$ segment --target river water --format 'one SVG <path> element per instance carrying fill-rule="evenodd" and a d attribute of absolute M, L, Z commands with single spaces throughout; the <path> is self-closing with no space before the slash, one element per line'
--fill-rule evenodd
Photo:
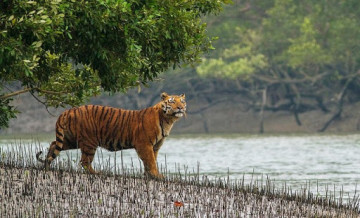
<path fill-rule="evenodd" d="M 164 144 L 159 153 L 158 160 L 159 166 L 171 172 L 179 172 L 183 174 L 199 173 L 214 179 L 228 177 L 232 180 L 240 180 L 244 177 L 247 183 L 269 177 L 277 187 L 290 186 L 294 191 L 306 187 L 310 187 L 310 191 L 324 195 L 325 192 L 343 192 L 345 198 L 352 197 L 356 194 L 357 185 L 360 181 L 360 135 L 352 134 L 350 135 L 281 135 L 277 136 L 247 135 L 220 135 L 216 136 L 204 135 L 170 136 Z M 126 150 L 122 152 L 109 152 L 103 149 L 98 149 L 94 162 L 95 168 L 106 163 L 115 170 L 115 154 L 117 170 L 123 166 L 128 169 L 133 168 L 137 169 L 141 168 L 141 163 L 134 150 Z M 44 150 L 48 148 L 50 140 L 42 139 L 34 144 L 34 140 L 12 140 L 0 138 L 2 153 L 12 149 L 19 144 L 34 151 Z M 75 163 L 79 160 L 80 151 L 76 150 L 67 153 L 62 151 L 59 160 L 65 160 L 69 158 Z"/>

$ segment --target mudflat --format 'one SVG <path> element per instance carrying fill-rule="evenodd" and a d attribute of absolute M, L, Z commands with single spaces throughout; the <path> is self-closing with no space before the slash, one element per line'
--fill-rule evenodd
<path fill-rule="evenodd" d="M 117 217 L 197 217 L 206 215 L 208 217 L 314 217 L 322 216 L 337 217 L 359 217 L 359 211 L 355 208 L 340 204 L 333 204 L 328 200 L 323 201 L 313 197 L 307 200 L 303 197 L 279 192 L 271 190 L 271 186 L 257 187 L 253 185 L 227 184 L 223 182 L 213 182 L 195 177 L 186 179 L 172 176 L 164 180 L 152 180 L 139 176 L 129 175 L 91 175 L 78 172 L 66 172 L 62 170 L 46 171 L 34 168 L 24 168 L 2 165 L 0 169 L 0 217 L 28 217 L 32 216 L 47 217 L 65 216 L 69 217 L 102 217 L 106 216 Z"/>

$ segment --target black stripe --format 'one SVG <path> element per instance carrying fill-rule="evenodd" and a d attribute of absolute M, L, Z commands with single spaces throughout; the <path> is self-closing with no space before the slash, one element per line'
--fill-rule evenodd
<path fill-rule="evenodd" d="M 103 119 L 105 120 L 106 117 L 109 112 L 110 109 L 107 109 L 104 115 Z"/>
<path fill-rule="evenodd" d="M 56 150 L 61 151 L 62 151 L 62 148 L 57 145 L 55 147 Z"/>
<path fill-rule="evenodd" d="M 77 110 L 79 113 L 80 118 L 81 118 L 83 113 L 82 112 L 81 108 L 77 108 L 79 109 Z"/>
<path fill-rule="evenodd" d="M 123 111 L 122 115 L 122 119 L 120 124 L 120 128 L 121 127 L 125 126 L 123 125 L 124 119 L 127 114 L 127 111 Z"/>
<path fill-rule="evenodd" d="M 117 123 L 118 125 L 118 121 L 121 115 L 121 110 L 119 110 L 119 113 L 117 117 L 116 118 L 114 125 L 117 126 L 118 126 Z"/>
<path fill-rule="evenodd" d="M 94 117 L 95 119 L 99 108 L 99 106 L 94 106 L 95 108 Z"/>
<path fill-rule="evenodd" d="M 63 124 L 65 124 L 65 115 L 67 112 L 66 110 L 66 112 L 62 114 L 62 119 L 60 123 L 59 124 L 59 125 L 63 130 L 64 128 Z"/>
<path fill-rule="evenodd" d="M 68 114 L 67 118 L 68 124 L 67 122 L 68 128 L 69 129 L 71 129 L 71 119 L 69 114 Z"/>
<path fill-rule="evenodd" d="M 162 133 L 162 136 L 165 137 L 163 126 L 163 121 L 161 118 L 160 123 L 160 125 Z"/>
<path fill-rule="evenodd" d="M 96 132 L 95 133 L 96 139 L 98 143 L 100 142 L 98 136 L 98 125 L 97 125 L 98 123 L 96 117 L 96 116 L 99 106 L 94 105 L 90 105 L 92 106 L 89 113 L 88 112 L 89 116 L 88 119 L 88 123 L 92 130 Z M 95 111 L 95 115 L 94 112 L 94 110 Z M 94 109 L 95 107 L 95 110 Z"/>
<path fill-rule="evenodd" d="M 116 146 L 117 150 L 122 150 L 123 148 L 123 146 L 121 144 L 121 138 L 117 143 L 117 144 Z"/>
<path fill-rule="evenodd" d="M 62 143 L 63 143 L 63 140 L 58 137 L 56 137 L 56 141 Z"/>
<path fill-rule="evenodd" d="M 74 121 L 73 120 L 71 112 L 73 111 L 69 111 L 68 115 L 67 113 L 68 126 L 67 130 L 71 135 L 73 131 L 72 128 L 75 128 L 70 124 Z"/>
<path fill-rule="evenodd" d="M 54 153 L 52 153 L 51 157 L 54 159 L 58 156 Z"/>
<path fill-rule="evenodd" d="M 104 105 L 102 108 L 102 110 L 99 118 L 101 122 L 101 118 L 103 114 L 105 107 Z"/>
<path fill-rule="evenodd" d="M 129 116 L 129 120 L 130 120 L 127 125 L 128 127 L 128 132 L 127 139 L 125 145 L 127 148 L 130 147 L 132 140 L 132 133 L 131 129 L 132 131 L 131 124 L 133 123 L 134 115 L 135 111 L 132 110 L 130 115 Z"/>
<path fill-rule="evenodd" d="M 92 108 L 88 108 L 89 111 L 87 111 L 87 116 L 85 120 L 86 124 L 86 126 L 89 128 L 87 129 L 88 131 L 95 130 L 96 130 L 96 126 L 92 120 L 94 120 L 91 112 Z"/>
<path fill-rule="evenodd" d="M 58 128 L 56 128 L 56 134 L 62 136 L 62 135 L 58 130 Z"/>
<path fill-rule="evenodd" d="M 118 121 L 121 115 L 121 110 L 119 110 L 119 113 L 116 117 L 113 128 L 112 127 L 113 131 L 112 137 L 114 137 L 114 133 L 115 135 L 116 133 L 117 128 L 119 125 Z M 113 112 L 116 113 L 116 112 L 117 111 Z"/>
<path fill-rule="evenodd" d="M 106 144 L 108 145 L 108 150 L 111 151 L 115 151 L 114 145 L 112 141 L 110 141 Z"/>
<path fill-rule="evenodd" d="M 82 130 L 83 128 L 83 120 L 82 122 L 83 118 L 83 114 L 81 109 L 80 108 L 77 110 L 79 114 L 79 127 L 80 129 L 78 130 Z"/>
<path fill-rule="evenodd" d="M 77 122 L 77 115 L 76 111 L 78 110 L 74 110 L 74 130 L 76 133 L 76 129 L 78 128 L 76 128 Z M 73 132 L 72 134 L 74 134 Z M 71 129 L 70 128 L 70 130 L 71 130 Z"/>
<path fill-rule="evenodd" d="M 97 130 L 98 132 L 98 127 L 95 117 L 92 117 L 92 119 L 89 118 L 89 125 L 90 125 L 92 130 L 95 131 L 95 134 L 98 141 Z"/>
<path fill-rule="evenodd" d="M 114 123 L 114 125 L 112 129 L 112 132 L 111 137 L 115 140 L 119 140 L 116 138 L 115 137 L 118 132 L 118 127 L 119 125 L 118 121 L 121 115 L 121 110 L 119 110 L 119 114 L 118 114 Z"/>
<path fill-rule="evenodd" d="M 97 139 L 102 145 L 103 143 L 103 139 L 102 141 L 103 137 L 103 132 L 104 126 L 101 126 L 100 133 L 99 135 L 96 135 L 100 137 Z M 99 118 L 99 122 L 101 123 L 103 122 L 102 117 L 102 116 L 104 113 L 105 107 L 103 107 Z M 106 110 L 105 116 L 103 117 L 105 117 L 108 112 L 108 110 Z"/>
<path fill-rule="evenodd" d="M 113 118 L 114 114 L 114 113 L 117 111 L 113 110 L 113 108 L 110 108 L 111 112 L 110 113 L 109 118 L 106 124 L 106 129 L 110 128 L 109 127 L 109 123 L 110 124 Z"/>
<path fill-rule="evenodd" d="M 123 122 L 125 122 L 125 120 L 124 120 L 127 114 L 129 118 L 130 115 L 128 115 L 128 111 L 123 111 L 122 121 L 121 122 L 120 127 L 123 127 L 128 124 Z M 124 128 L 122 128 L 122 129 L 119 140 L 123 141 L 121 140 L 123 140 Z"/>

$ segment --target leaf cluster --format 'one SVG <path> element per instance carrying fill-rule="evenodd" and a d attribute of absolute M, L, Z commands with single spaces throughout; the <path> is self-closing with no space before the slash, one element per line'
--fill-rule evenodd
<path fill-rule="evenodd" d="M 183 0 L 179 1 L 163 0 L 138 1 L 132 0 L 98 0 L 94 1 L 80 0 L 55 0 L 49 1 L 5 0 L 0 2 L 0 84 L 8 84 L 18 80 L 23 88 L 44 97 L 44 105 L 51 106 L 77 105 L 94 95 L 99 94 L 101 90 L 112 92 L 125 92 L 128 88 L 154 80 L 160 73 L 171 67 L 175 67 L 182 63 L 190 64 L 199 61 L 200 55 L 211 48 L 211 40 L 206 34 L 206 24 L 202 21 L 201 17 L 208 14 L 215 14 L 221 11 L 223 4 L 228 3 L 227 0 L 218 1 L 214 0 Z M 0 98 L 4 99 L 12 93 L 1 93 Z"/>

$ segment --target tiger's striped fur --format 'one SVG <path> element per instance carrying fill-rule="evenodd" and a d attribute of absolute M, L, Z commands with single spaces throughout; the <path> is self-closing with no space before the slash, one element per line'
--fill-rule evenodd
<path fill-rule="evenodd" d="M 62 150 L 77 149 L 81 150 L 81 165 L 91 173 L 96 173 L 91 166 L 97 147 L 102 147 L 110 151 L 115 151 L 134 148 L 142 161 L 147 174 L 154 177 L 161 177 L 156 166 L 156 160 L 158 152 L 165 139 L 169 134 L 174 123 L 176 121 L 185 114 L 186 108 L 185 95 L 170 95 L 162 93 L 160 102 L 151 107 L 140 110 L 127 110 L 104 106 L 92 105 L 88 105 L 77 107 L 67 110 L 60 115 L 56 123 L 56 141 L 52 142 L 45 160 L 40 159 L 41 151 L 37 154 L 37 159 L 45 164 L 45 168 L 49 168 L 50 164 L 59 154 Z"/>

